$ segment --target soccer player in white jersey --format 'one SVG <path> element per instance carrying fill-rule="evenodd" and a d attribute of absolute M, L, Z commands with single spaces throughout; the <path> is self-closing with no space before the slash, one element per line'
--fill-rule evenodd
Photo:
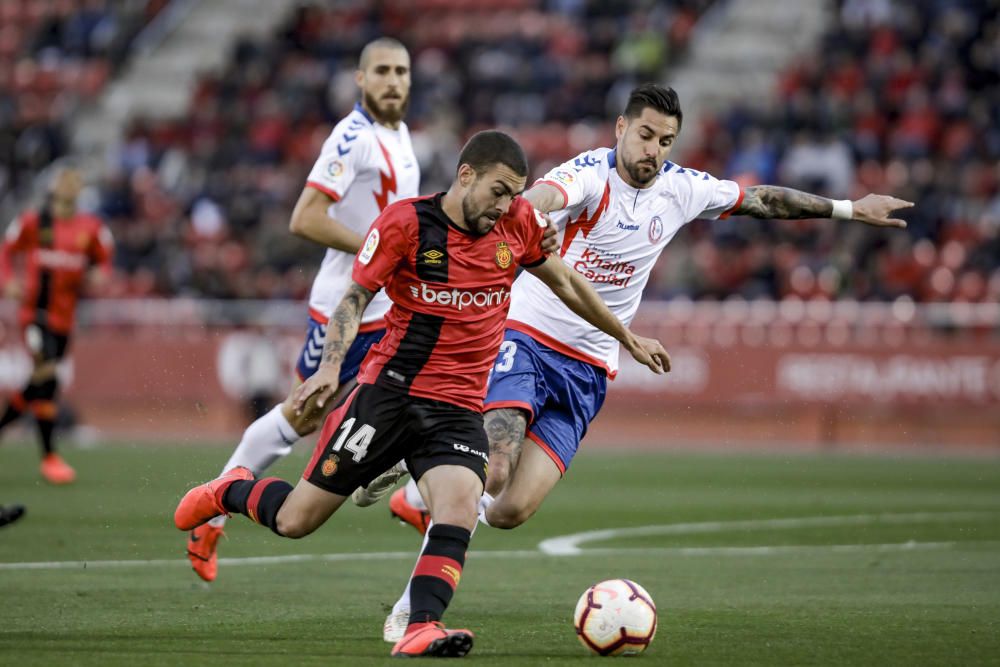
<path fill-rule="evenodd" d="M 351 267 L 372 222 L 389 203 L 418 195 L 420 173 L 406 124 L 402 121 L 408 105 L 411 80 L 409 53 L 396 39 L 380 38 L 368 43 L 361 52 L 355 80 L 361 92 L 361 101 L 338 123 L 324 144 L 292 213 L 290 231 L 328 247 L 310 294 L 307 333 L 288 398 L 249 426 L 223 471 L 241 465 L 258 474 L 289 453 L 294 442 L 318 429 L 325 412 L 309 406 L 298 415 L 290 406 L 293 389 L 315 372 L 319 365 L 329 316 L 351 282 Z M 348 351 L 339 376 L 342 385 L 354 377 L 368 349 L 385 334 L 383 316 L 392 304 L 380 291 L 366 309 L 358 337 Z M 195 572 L 207 582 L 217 578 L 217 545 L 226 516 L 220 516 L 189 533 L 187 551 Z"/>
<path fill-rule="evenodd" d="M 671 163 L 667 159 L 681 128 L 682 114 L 676 93 L 671 89 L 647 83 L 633 90 L 616 126 L 616 147 L 591 150 L 551 170 L 523 195 L 540 211 L 549 212 L 564 231 L 561 250 L 564 260 L 588 279 L 610 308 L 626 325 L 632 320 L 653 267 L 664 247 L 685 224 L 696 219 L 714 219 L 737 215 L 771 219 L 830 218 L 852 219 L 876 226 L 905 227 L 904 221 L 888 217 L 893 211 L 913 204 L 891 197 L 871 194 L 857 201 L 837 201 L 791 189 L 767 185 L 747 187 Z M 485 423 L 491 450 L 488 479 L 481 507 L 481 522 L 500 528 L 515 528 L 531 517 L 566 471 L 588 428 L 604 401 L 607 381 L 617 373 L 618 343 L 580 319 L 545 291 L 543 283 L 524 273 L 514 283 L 505 339 L 494 367 L 485 403 Z M 426 531 L 426 514 L 418 490 L 409 485 L 395 492 L 389 502 L 392 513 Z M 387 642 L 400 634 L 408 605 L 406 592 L 386 621 L 384 632 Z M 361 505 L 375 500 L 362 498 Z"/>

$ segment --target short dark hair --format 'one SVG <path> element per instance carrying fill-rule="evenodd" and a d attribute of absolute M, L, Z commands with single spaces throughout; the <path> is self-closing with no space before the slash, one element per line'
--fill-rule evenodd
<path fill-rule="evenodd" d="M 358 68 L 362 70 L 366 69 L 369 60 L 373 51 L 378 48 L 393 49 L 397 49 L 409 53 L 405 45 L 397 39 L 390 37 L 381 37 L 368 42 L 363 48 L 360 54 Z"/>
<path fill-rule="evenodd" d="M 668 116 L 672 116 L 677 118 L 679 130 L 683 120 L 683 115 L 680 105 L 678 96 L 674 89 L 647 82 L 635 88 L 631 92 L 623 114 L 625 118 L 630 120 L 640 116 L 644 108 L 651 108 Z"/>
<path fill-rule="evenodd" d="M 467 164 L 474 169 L 477 174 L 482 174 L 495 164 L 502 164 L 510 168 L 519 176 L 526 177 L 528 173 L 528 164 L 524 151 L 517 141 L 505 133 L 494 130 L 485 130 L 474 134 L 467 142 L 460 153 L 458 165 Z"/>

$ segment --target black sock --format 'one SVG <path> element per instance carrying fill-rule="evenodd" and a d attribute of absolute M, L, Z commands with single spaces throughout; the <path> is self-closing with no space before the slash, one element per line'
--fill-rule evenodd
<path fill-rule="evenodd" d="M 270 528 L 274 533 L 281 535 L 277 528 L 276 520 L 278 512 L 289 494 L 295 488 L 290 484 L 278 478 L 271 477 L 257 480 L 239 480 L 232 483 L 223 495 L 222 502 L 224 508 L 228 511 L 242 514 L 254 521 Z"/>
<path fill-rule="evenodd" d="M 44 456 L 54 452 L 53 436 L 55 425 L 57 407 L 54 399 L 58 389 L 58 384 L 56 378 L 52 378 L 29 385 L 24 393 L 35 415 Z"/>
<path fill-rule="evenodd" d="M 409 624 L 439 621 L 450 602 L 461 577 L 465 557 L 471 537 L 469 530 L 453 525 L 436 525 L 431 527 L 428 533 L 429 538 L 426 546 L 411 576 L 410 587 L 411 612 L 409 620 Z"/>
<path fill-rule="evenodd" d="M 55 425 L 54 420 L 42 418 L 37 418 L 36 421 L 40 437 L 44 456 L 54 453 L 53 436 Z"/>
<path fill-rule="evenodd" d="M 11 401 L 8 405 L 2 417 L 0 417 L 0 429 L 4 428 L 11 423 L 19 418 L 23 413 L 23 411 L 15 407 L 15 401 Z"/>

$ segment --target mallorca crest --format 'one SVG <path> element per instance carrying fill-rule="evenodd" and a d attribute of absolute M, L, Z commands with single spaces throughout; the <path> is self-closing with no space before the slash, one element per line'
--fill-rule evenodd
<path fill-rule="evenodd" d="M 504 240 L 497 243 L 497 248 L 495 258 L 498 267 L 504 270 L 508 269 L 511 265 L 513 260 L 513 255 L 508 245 Z"/>
<path fill-rule="evenodd" d="M 339 456 L 331 453 L 329 457 L 322 463 L 321 472 L 326 478 L 332 476 L 337 472 L 339 465 Z"/>

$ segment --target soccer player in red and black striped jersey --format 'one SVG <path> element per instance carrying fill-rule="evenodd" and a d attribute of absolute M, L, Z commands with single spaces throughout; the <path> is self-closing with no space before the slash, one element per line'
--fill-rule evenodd
<path fill-rule="evenodd" d="M 26 212 L 13 222 L 7 231 L 0 255 L 0 276 L 6 296 L 20 298 L 19 320 L 28 347 L 33 357 L 33 369 L 27 385 L 11 399 L 0 420 L 1 430 L 29 410 L 34 416 L 38 427 L 43 453 L 40 473 L 52 484 L 66 484 L 75 480 L 75 471 L 56 453 L 53 439 L 58 385 L 56 366 L 65 354 L 74 322 L 77 301 L 89 281 L 92 285 L 106 281 L 110 274 L 113 244 L 110 232 L 98 216 L 77 212 L 77 200 L 83 185 L 81 173 L 76 168 L 61 168 L 54 175 L 46 199 L 37 212 Z M 16 256 L 24 256 L 24 283 L 15 279 L 12 269 Z"/>
<path fill-rule="evenodd" d="M 434 525 L 410 579 L 411 613 L 406 635 L 392 648 L 392 655 L 463 656 L 472 648 L 472 632 L 445 629 L 440 621 L 459 582 L 486 474 L 489 449 L 481 415 L 488 376 L 502 340 L 512 283 L 519 265 L 545 282 L 574 312 L 620 341 L 636 360 L 658 373 L 669 367 L 669 358 L 658 341 L 636 337 L 611 313 L 588 283 L 556 255 L 547 255 L 540 249 L 544 231 L 531 204 L 521 198 L 528 170 L 522 148 L 507 134 L 490 130 L 474 135 L 462 150 L 455 180 L 447 192 L 428 197 L 403 200 L 385 209 L 372 225 L 354 264 L 353 282 L 329 321 L 322 362 L 316 373 L 295 391 L 295 405 L 301 407 L 312 396 L 321 407 L 335 392 L 344 355 L 356 335 L 364 309 L 377 291 L 384 288 L 394 304 L 386 316 L 387 334 L 364 358 L 356 387 L 328 416 L 309 464 L 296 488 L 277 478 L 257 479 L 245 468 L 237 468 L 188 492 L 175 510 L 175 525 L 186 531 L 222 512 L 238 512 L 286 537 L 303 537 L 322 525 L 354 491 L 402 459 L 427 500 Z"/>

